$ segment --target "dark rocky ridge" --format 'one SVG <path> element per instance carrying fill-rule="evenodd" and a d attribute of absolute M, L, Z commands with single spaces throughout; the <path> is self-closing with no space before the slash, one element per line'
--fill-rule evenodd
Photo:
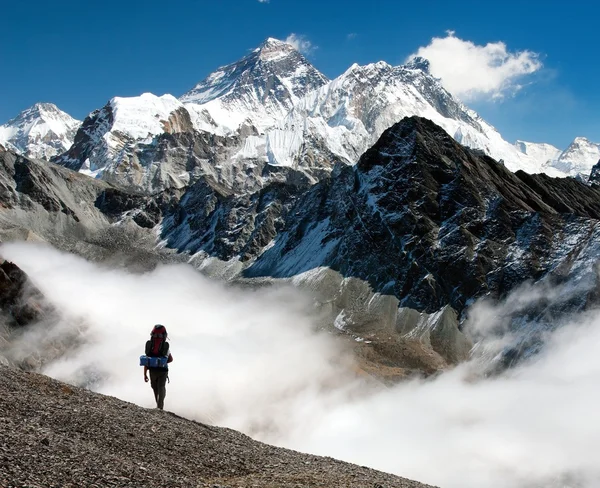
<path fill-rule="evenodd" d="M 185 249 L 191 252 L 203 251 L 224 260 L 239 256 L 251 263 L 243 275 L 250 277 L 289 277 L 322 266 L 337 270 L 343 275 L 368 281 L 375 291 L 396 296 L 402 305 L 431 313 L 449 304 L 460 313 L 470 300 L 485 295 L 501 297 L 522 282 L 552 274 L 561 279 L 567 277 L 574 265 L 587 257 L 588 244 L 594 239 L 600 214 L 600 192 L 573 179 L 557 179 L 542 175 L 510 172 L 501 164 L 479 152 L 464 148 L 429 120 L 414 117 L 405 119 L 388 130 L 354 167 L 339 166 L 331 176 L 299 195 L 297 189 L 292 200 L 277 195 L 269 200 L 273 224 L 263 227 L 259 243 L 270 242 L 268 250 L 251 244 L 256 237 L 254 226 L 266 205 L 248 204 L 246 196 L 230 195 L 217 197 L 204 186 L 190 189 L 182 199 L 185 219 L 169 215 L 162 236 L 177 248 L 186 235 Z M 251 223 L 244 233 L 241 222 Z M 231 228 L 238 230 L 232 243 Z M 229 222 L 229 227 L 214 222 Z"/>
<path fill-rule="evenodd" d="M 0 447 L 0 485 L 7 487 L 43 486 L 48 487 L 86 486 L 202 487 L 223 488 L 259 486 L 264 487 L 369 487 L 427 488 L 424 484 L 328 458 L 304 454 L 263 444 L 235 431 L 189 421 L 165 411 L 144 409 L 135 405 L 58 382 L 42 375 L 26 373 L 0 365 L 0 427 L 4 435 Z"/>

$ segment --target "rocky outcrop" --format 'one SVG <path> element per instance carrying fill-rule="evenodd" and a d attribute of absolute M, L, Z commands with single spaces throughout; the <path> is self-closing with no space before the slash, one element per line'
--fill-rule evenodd
<path fill-rule="evenodd" d="M 370 469 L 327 458 L 304 454 L 263 444 L 235 431 L 190 421 L 165 411 L 151 410 L 59 382 L 38 374 L 26 373 L 0 365 L 0 409 L 2 416 L 3 441 L 0 445 L 0 486 L 90 486 L 198 487 L 225 488 L 257 486 L 284 487 L 308 486 L 325 488 L 335 486 L 369 487 L 427 488 L 427 485 Z"/>
<path fill-rule="evenodd" d="M 19 327 L 37 322 L 52 310 L 45 300 L 42 294 L 29 280 L 26 274 L 15 264 L 9 261 L 3 261 L 0 265 L 0 310 L 4 316 L 8 326 Z"/>
<path fill-rule="evenodd" d="M 592 168 L 587 182 L 593 186 L 598 187 L 600 184 L 600 159 Z"/>

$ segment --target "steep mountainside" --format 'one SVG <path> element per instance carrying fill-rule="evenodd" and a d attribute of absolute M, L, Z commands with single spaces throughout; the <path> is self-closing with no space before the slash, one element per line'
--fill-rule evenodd
<path fill-rule="evenodd" d="M 62 153 L 69 149 L 73 142 L 75 134 L 81 123 L 70 116 L 51 103 L 37 103 L 0 127 L 0 143 L 24 155 L 32 158 L 49 159 L 54 156 Z"/>
<path fill-rule="evenodd" d="M 0 486 L 62 486 L 117 486 L 225 488 L 257 486 L 270 487 L 290 487 L 306 486 L 327 488 L 331 486 L 421 488 L 429 486 L 385 473 L 335 460 L 296 452 L 263 444 L 235 431 L 193 422 L 164 411 L 144 409 L 135 405 L 55 381 L 45 376 L 23 372 L 0 365 L 0 409 L 2 413 L 3 441 L 0 445 Z"/>
<path fill-rule="evenodd" d="M 288 130 L 308 125 L 313 138 L 323 137 L 333 151 L 353 163 L 379 138 L 383 131 L 406 116 L 418 115 L 430 119 L 443 128 L 459 142 L 470 147 L 481 149 L 497 159 L 503 159 L 510 170 L 523 169 L 531 173 L 540 171 L 540 163 L 536 158 L 521 152 L 504 140 L 497 131 L 446 91 L 439 81 L 430 74 L 428 60 L 416 58 L 406 65 L 393 67 L 383 62 L 362 66 L 354 65 L 338 78 L 303 99 L 285 121 L 284 128 Z"/>
<path fill-rule="evenodd" d="M 253 167 L 221 165 L 232 157 L 241 143 L 238 136 L 225 137 L 204 131 L 199 132 L 194 129 L 189 111 L 176 99 L 169 95 L 158 97 L 148 93 L 137 97 L 112 99 L 105 107 L 90 114 L 85 120 L 70 150 L 52 161 L 74 170 L 117 184 L 150 193 L 154 193 L 169 188 L 183 188 L 199 175 L 210 175 L 220 180 L 224 180 L 232 187 L 242 188 L 247 182 L 245 177 L 253 174 Z"/>

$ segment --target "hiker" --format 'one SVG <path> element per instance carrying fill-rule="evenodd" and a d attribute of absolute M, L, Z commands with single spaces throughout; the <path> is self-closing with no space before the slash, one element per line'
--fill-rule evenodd
<path fill-rule="evenodd" d="M 150 378 L 151 386 L 154 392 L 157 408 L 162 410 L 164 405 L 164 400 L 166 396 L 166 383 L 168 379 L 168 363 L 172 362 L 173 358 L 169 350 L 169 344 L 167 341 L 167 332 L 165 326 L 158 324 L 153 327 L 151 334 L 151 339 L 146 342 L 145 349 L 145 355 L 152 358 L 167 358 L 164 363 L 164 367 L 153 367 L 144 365 L 144 381 L 147 382 L 149 381 L 147 373 L 150 371 Z"/>

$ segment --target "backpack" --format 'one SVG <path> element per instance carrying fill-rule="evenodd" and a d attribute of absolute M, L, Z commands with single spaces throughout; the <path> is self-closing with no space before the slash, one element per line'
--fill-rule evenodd
<path fill-rule="evenodd" d="M 169 344 L 164 339 L 160 340 L 153 338 L 146 342 L 145 349 L 145 355 L 149 357 L 168 357 L 169 353 Z"/>
<path fill-rule="evenodd" d="M 166 339 L 166 334 L 155 334 L 153 333 L 150 340 L 146 342 L 145 349 L 145 355 L 140 356 L 140 366 L 146 366 L 150 368 L 168 368 L 167 364 L 169 353 L 169 345 Z"/>

